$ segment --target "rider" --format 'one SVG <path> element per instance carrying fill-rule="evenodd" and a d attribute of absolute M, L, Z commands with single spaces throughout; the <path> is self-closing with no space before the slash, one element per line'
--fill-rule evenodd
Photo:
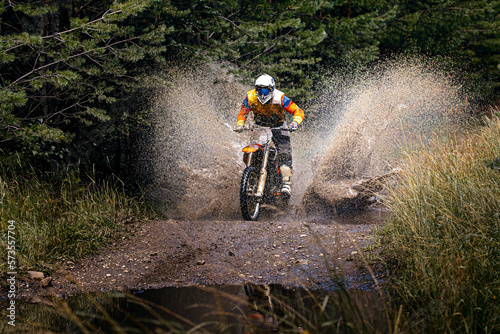
<path fill-rule="evenodd" d="M 243 126 L 250 111 L 254 113 L 254 120 L 257 125 L 269 127 L 287 129 L 287 125 L 285 121 L 285 111 L 293 115 L 292 121 L 289 127 L 290 131 L 295 131 L 304 118 L 304 112 L 282 92 L 275 88 L 275 81 L 269 74 L 263 74 L 257 78 L 254 89 L 248 92 L 237 118 L 237 124 L 235 131 L 239 132 L 243 131 Z M 289 131 L 282 131 L 279 129 L 273 130 L 273 140 L 279 155 L 279 162 L 283 183 L 281 193 L 290 196 L 291 192 L 292 162 L 292 152 Z"/>

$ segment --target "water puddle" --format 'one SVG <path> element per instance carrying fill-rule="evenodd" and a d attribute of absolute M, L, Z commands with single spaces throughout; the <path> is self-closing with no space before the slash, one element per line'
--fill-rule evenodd
<path fill-rule="evenodd" d="M 322 332 L 359 333 L 386 332 L 387 326 L 385 304 L 380 295 L 373 291 L 349 290 L 311 290 L 303 288 L 278 285 L 246 285 L 193 286 L 177 288 L 171 287 L 156 290 L 140 291 L 132 293 L 108 293 L 86 294 L 60 299 L 55 299 L 45 304 L 20 304 L 18 312 L 19 317 L 15 332 L 34 331 L 32 330 L 72 333 L 96 332 L 109 333 L 113 332 L 136 333 L 292 333 L 317 333 Z"/>

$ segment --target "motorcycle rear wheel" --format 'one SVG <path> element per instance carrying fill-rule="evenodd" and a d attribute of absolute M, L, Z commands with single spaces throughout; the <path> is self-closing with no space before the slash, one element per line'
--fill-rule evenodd
<path fill-rule="evenodd" d="M 260 209 L 260 200 L 255 196 L 257 192 L 259 177 L 259 173 L 257 169 L 253 166 L 247 166 L 244 171 L 241 179 L 240 196 L 240 206 L 242 215 L 245 220 L 253 221 L 257 220 L 259 215 Z"/>

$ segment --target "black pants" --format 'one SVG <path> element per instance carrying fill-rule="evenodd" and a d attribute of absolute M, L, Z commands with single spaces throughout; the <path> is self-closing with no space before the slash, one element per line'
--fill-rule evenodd
<path fill-rule="evenodd" d="M 290 137 L 290 131 L 283 131 L 279 129 L 272 130 L 273 136 L 273 141 L 277 149 L 279 158 L 279 165 L 281 166 L 285 165 L 292 168 L 292 151 Z"/>

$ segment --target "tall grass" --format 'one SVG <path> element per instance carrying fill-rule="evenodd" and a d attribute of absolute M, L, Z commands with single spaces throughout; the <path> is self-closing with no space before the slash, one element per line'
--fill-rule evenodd
<path fill-rule="evenodd" d="M 6 260 L 8 222 L 13 220 L 16 253 L 17 269 L 35 269 L 42 270 L 63 259 L 76 259 L 95 252 L 102 245 L 116 239 L 135 221 L 146 218 L 147 212 L 142 204 L 126 196 L 118 183 L 106 182 L 98 183 L 91 178 L 84 182 L 74 175 L 69 175 L 62 181 L 55 182 L 50 179 L 44 179 L 35 173 L 21 174 L 2 171 L 0 175 L 0 256 Z M 5 272 L 6 261 L 0 261 L 0 270 Z"/>
<path fill-rule="evenodd" d="M 388 254 L 396 254 L 394 258 L 398 267 L 392 287 L 409 314 L 408 320 L 414 330 L 430 333 L 491 333 L 500 331 L 500 174 L 497 164 L 500 153 L 500 120 L 495 118 L 473 133 L 469 132 L 464 137 L 438 138 L 419 149 L 407 152 L 400 175 L 388 198 L 392 216 L 384 231 Z"/>

